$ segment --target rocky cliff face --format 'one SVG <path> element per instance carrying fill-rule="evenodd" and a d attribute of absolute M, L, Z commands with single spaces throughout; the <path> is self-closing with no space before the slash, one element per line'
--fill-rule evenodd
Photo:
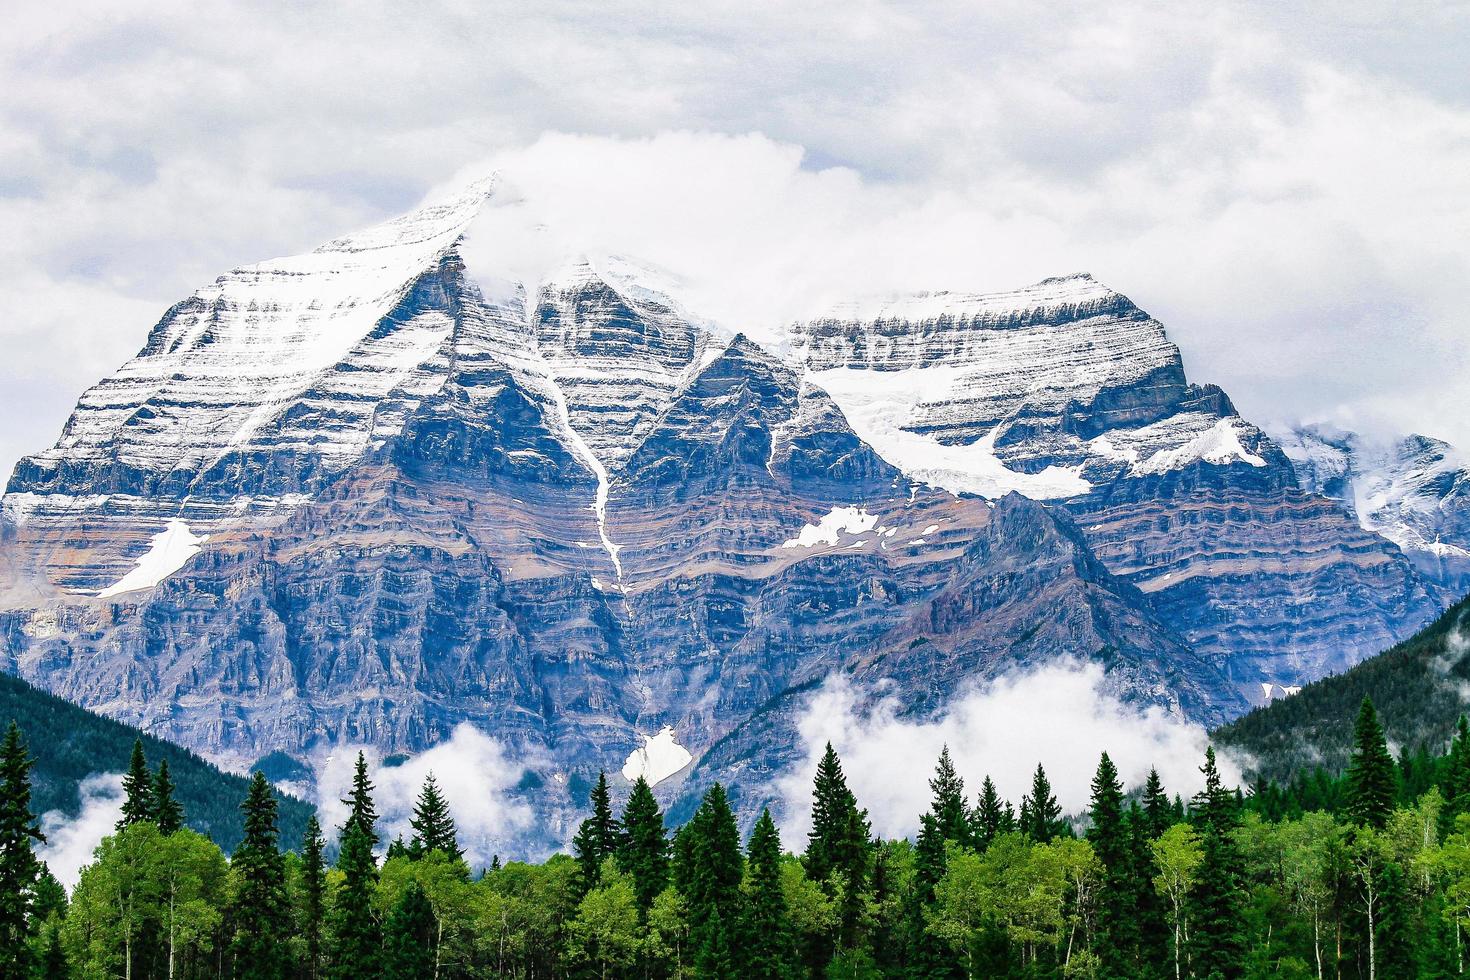
<path fill-rule="evenodd" d="M 1386 442 L 1374 442 L 1357 434 L 1322 426 L 1302 426 L 1273 433 L 1294 465 L 1303 489 L 1335 500 L 1365 528 L 1396 543 L 1426 577 L 1442 585 L 1452 597 L 1470 592 L 1470 459 L 1445 441 L 1417 434 Z"/>
<path fill-rule="evenodd" d="M 1214 722 L 1238 712 L 1259 677 L 1287 683 L 1337 665 L 1414 627 L 1435 601 L 1396 548 L 1350 521 L 1335 503 L 1299 491 L 1286 458 L 1215 389 L 1190 386 L 1161 327 L 1124 298 L 1081 276 L 995 297 L 928 296 L 797 326 L 790 357 L 704 324 L 625 260 L 577 260 L 538 283 L 481 282 L 466 272 L 457 243 L 491 189 L 485 187 L 302 256 L 234 271 L 167 313 L 136 358 L 84 396 L 56 447 L 21 462 L 8 488 L 0 532 L 0 650 L 6 668 L 76 701 L 231 762 L 247 762 L 276 749 L 309 758 L 347 741 L 418 752 L 467 719 L 508 742 L 545 781 L 539 797 L 552 810 L 588 772 L 618 769 L 644 737 L 669 726 L 708 778 L 774 771 L 792 752 L 790 719 L 803 691 L 837 671 L 898 690 L 909 711 L 937 709 L 959 685 L 1063 655 L 1101 661 L 1124 696 Z"/>

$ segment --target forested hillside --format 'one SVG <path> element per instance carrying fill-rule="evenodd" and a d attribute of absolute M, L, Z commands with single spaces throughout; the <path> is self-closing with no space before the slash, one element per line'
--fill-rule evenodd
<path fill-rule="evenodd" d="M 38 689 L 13 676 L 0 674 L 0 728 L 13 720 L 24 730 L 36 765 L 31 775 L 33 811 L 38 815 L 56 809 L 75 816 L 80 806 L 79 783 L 90 774 L 127 771 L 133 742 L 140 739 L 149 762 L 167 761 L 189 827 L 209 837 L 228 852 L 242 839 L 243 827 L 239 804 L 248 789 L 249 779 L 223 772 L 195 754 L 129 726 L 95 714 Z M 299 840 L 312 809 L 304 802 L 278 794 L 281 827 L 291 840 Z"/>
<path fill-rule="evenodd" d="M 1459 715 L 1470 711 L 1470 600 L 1470 596 L 1451 607 L 1437 620 L 1410 639 L 1340 674 L 1306 686 L 1297 694 L 1255 710 L 1214 733 L 1217 745 L 1246 751 L 1253 757 L 1255 774 L 1279 781 L 1294 772 L 1319 765 L 1335 773 L 1346 765 L 1351 748 L 1353 711 L 1364 697 L 1371 697 L 1378 709 L 1391 744 L 1401 751 L 1441 751 L 1450 738 Z"/>

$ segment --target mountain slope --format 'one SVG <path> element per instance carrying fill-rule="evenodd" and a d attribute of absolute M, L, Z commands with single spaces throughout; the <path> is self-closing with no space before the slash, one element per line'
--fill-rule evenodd
<path fill-rule="evenodd" d="M 1297 694 L 1272 701 L 1213 733 L 1218 744 L 1247 753 L 1258 771 L 1270 778 L 1285 778 L 1297 770 L 1320 764 L 1331 770 L 1343 769 L 1351 752 L 1353 720 L 1364 696 L 1372 697 L 1392 746 L 1413 748 L 1424 742 L 1438 748 L 1447 743 L 1460 714 L 1470 714 L 1470 600 L 1468 596 L 1410 639 L 1340 674 L 1305 686 Z"/>
<path fill-rule="evenodd" d="M 126 772 L 135 739 L 141 738 L 150 766 L 166 759 L 189 827 L 207 835 L 228 852 L 238 844 L 244 834 L 239 806 L 246 796 L 249 781 L 245 777 L 225 773 L 189 751 L 83 709 L 10 676 L 0 674 L 0 725 L 18 722 L 36 764 L 32 772 L 32 810 L 39 815 L 55 809 L 73 817 L 80 811 L 79 783 L 93 773 Z M 277 793 L 281 839 L 292 847 L 301 839 L 311 809 L 305 802 Z"/>

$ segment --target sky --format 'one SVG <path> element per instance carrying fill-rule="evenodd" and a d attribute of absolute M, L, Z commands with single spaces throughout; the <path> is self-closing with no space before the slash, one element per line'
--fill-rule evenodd
<path fill-rule="evenodd" d="M 679 274 L 716 319 L 770 337 L 782 320 L 857 289 L 1007 289 L 1049 276 L 1088 270 L 1164 321 L 1194 381 L 1221 383 L 1252 421 L 1324 421 L 1377 433 L 1422 431 L 1470 446 L 1470 55 L 1470 5 L 1463 3 L 920 2 L 568 3 L 60 3 L 11 10 L 0 51 L 0 469 L 53 442 L 78 394 L 135 352 L 165 309 L 235 265 L 298 252 L 401 211 L 472 176 L 501 171 L 508 258 L 555 244 L 635 253 Z"/>

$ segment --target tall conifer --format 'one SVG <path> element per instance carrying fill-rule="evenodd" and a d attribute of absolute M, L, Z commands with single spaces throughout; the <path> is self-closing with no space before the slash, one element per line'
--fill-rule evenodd
<path fill-rule="evenodd" d="M 1039 763 L 1034 774 L 1031 791 L 1023 800 L 1021 810 L 1020 831 L 1029 835 L 1038 843 L 1046 843 L 1060 835 L 1063 830 L 1061 811 L 1043 767 Z"/>
<path fill-rule="evenodd" d="M 775 979 L 794 976 L 795 948 L 786 900 L 781 881 L 781 846 L 778 832 L 768 810 L 763 811 L 752 832 L 748 847 L 747 892 L 745 899 L 739 948 L 743 976 Z"/>
<path fill-rule="evenodd" d="M 230 947 L 235 964 L 235 975 L 246 980 L 278 980 L 285 975 L 287 964 L 287 940 L 289 924 L 284 862 L 278 846 L 277 803 L 268 782 L 259 770 L 252 777 L 246 800 L 241 807 L 244 817 L 244 837 L 231 858 L 231 868 L 236 880 L 236 888 L 230 911 L 234 932 Z"/>
<path fill-rule="evenodd" d="M 841 763 L 829 742 L 818 766 L 814 782 L 812 821 L 804 862 L 809 877 L 820 884 L 831 896 L 840 897 L 838 939 L 839 946 L 847 947 L 855 944 L 862 911 L 866 897 L 871 846 L 866 811 L 860 810 L 854 796 L 848 787 Z"/>
<path fill-rule="evenodd" d="M 435 917 L 431 906 L 418 881 L 410 881 L 408 887 L 388 917 L 384 927 L 383 980 L 428 980 L 436 975 L 434 958 L 435 936 Z"/>
<path fill-rule="evenodd" d="M 1008 804 L 1000 798 L 993 780 L 987 775 L 983 781 L 975 809 L 972 814 L 972 840 L 977 850 L 984 852 L 999 834 L 1014 830 L 1014 818 L 1008 810 Z"/>
<path fill-rule="evenodd" d="M 170 775 L 167 759 L 159 761 L 158 769 L 153 783 L 151 804 L 154 822 L 158 825 L 161 834 L 166 835 L 172 834 L 183 827 L 184 817 L 182 806 L 175 797 L 175 785 Z"/>
<path fill-rule="evenodd" d="M 1098 929 L 1097 950 L 1102 977 L 1125 979 L 1136 976 L 1138 936 L 1136 930 L 1137 886 L 1129 828 L 1124 825 L 1123 792 L 1116 768 L 1106 752 L 1103 752 L 1091 786 L 1091 824 L 1087 836 L 1102 867 L 1102 872 L 1098 898 Z"/>
<path fill-rule="evenodd" d="M 321 974 L 323 962 L 323 933 L 325 913 L 326 875 L 324 856 L 325 842 L 315 813 L 309 815 L 301 844 L 302 874 L 302 893 L 301 926 L 305 949 L 304 976 L 309 980 L 316 980 Z"/>
<path fill-rule="evenodd" d="M 688 907 L 690 943 L 697 974 L 703 977 L 720 978 L 736 976 L 735 932 L 742 917 L 740 888 L 742 868 L 738 830 L 723 787 L 716 782 L 705 795 L 698 810 L 676 839 L 677 868 L 675 874 Z"/>
<path fill-rule="evenodd" d="M 963 780 L 956 772 L 947 745 L 944 745 L 937 763 L 935 774 L 929 781 L 932 794 L 931 810 L 945 839 L 956 843 L 967 844 L 971 843 L 971 828 L 967 811 Z"/>
<path fill-rule="evenodd" d="M 123 779 L 124 798 L 121 816 L 117 824 L 117 830 L 136 823 L 153 819 L 152 777 L 148 769 L 144 752 L 140 739 L 135 739 L 131 754 L 129 768 Z"/>
<path fill-rule="evenodd" d="M 1398 789 L 1398 777 L 1394 762 L 1388 750 L 1384 733 L 1370 699 L 1366 696 L 1361 704 L 1354 731 L 1355 744 L 1347 775 L 1346 811 L 1350 820 L 1361 825 L 1382 829 L 1393 809 Z"/>
<path fill-rule="evenodd" d="M 32 849 L 33 842 L 46 842 L 30 809 L 31 795 L 30 774 L 34 764 L 16 723 L 12 721 L 0 745 L 0 979 L 28 980 L 33 967 L 32 942 L 37 924 L 34 908 L 34 889 L 42 868 Z"/>
<path fill-rule="evenodd" d="M 617 853 L 618 866 L 631 877 L 641 916 L 645 918 L 655 899 L 669 883 L 670 847 L 661 810 L 645 778 L 640 775 L 636 780 L 623 814 L 621 844 Z"/>
<path fill-rule="evenodd" d="M 593 814 L 582 822 L 572 842 L 574 855 L 579 865 L 581 887 L 584 893 L 599 886 L 603 861 L 616 854 L 620 843 L 620 829 L 613 813 L 610 793 L 605 772 L 601 771 L 588 799 Z"/>
<path fill-rule="evenodd" d="M 1194 815 L 1200 834 L 1202 857 L 1189 898 L 1190 909 L 1192 961 L 1203 976 L 1218 976 L 1224 980 L 1233 980 L 1243 974 L 1245 957 L 1244 916 L 1245 907 L 1244 862 L 1232 837 L 1239 818 L 1234 795 L 1223 787 L 1213 747 L 1208 747 L 1203 771 L 1206 786 L 1194 799 Z"/>
<path fill-rule="evenodd" d="M 378 871 L 373 849 L 378 840 L 375 829 L 376 812 L 371 795 L 373 785 L 369 779 L 364 755 L 360 751 L 356 763 L 352 789 L 344 802 L 351 809 L 342 830 L 337 867 L 344 877 L 336 892 L 331 915 L 332 944 L 329 975 L 340 980 L 379 977 L 382 951 L 381 925 L 374 910 L 373 897 L 377 887 Z"/>
<path fill-rule="evenodd" d="M 412 850 L 419 855 L 425 854 L 432 850 L 438 850 L 455 860 L 463 859 L 463 851 L 458 847 L 456 826 L 446 801 L 439 790 L 433 773 L 428 773 L 416 803 L 410 823 L 414 833 Z"/>

